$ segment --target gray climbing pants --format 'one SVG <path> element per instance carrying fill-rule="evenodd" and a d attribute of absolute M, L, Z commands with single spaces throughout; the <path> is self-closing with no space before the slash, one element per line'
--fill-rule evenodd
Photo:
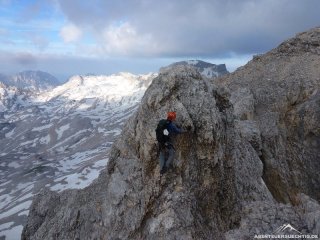
<path fill-rule="evenodd" d="M 175 154 L 174 146 L 170 145 L 166 147 L 162 147 L 160 150 L 160 171 L 165 165 L 168 168 L 172 166 L 173 165 L 173 161 Z"/>

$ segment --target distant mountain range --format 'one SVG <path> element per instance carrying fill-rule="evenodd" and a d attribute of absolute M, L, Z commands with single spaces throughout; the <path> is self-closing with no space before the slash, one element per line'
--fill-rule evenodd
<path fill-rule="evenodd" d="M 29 71 L 25 71 L 9 76 L 2 74 L 0 74 L 0 82 L 1 82 L 9 86 L 12 86 L 21 89 L 36 91 L 41 91 L 51 89 L 59 85 L 60 83 L 57 78 L 46 72 L 39 71 L 35 71 L 27 70 Z"/>
<path fill-rule="evenodd" d="M 0 73 L 0 113 L 8 110 L 13 111 L 25 105 L 30 97 L 45 91 L 51 90 L 60 85 L 61 85 L 57 78 L 47 72 L 27 70 L 13 75 L 6 75 Z M 171 68 L 178 65 L 190 65 L 196 68 L 200 72 L 202 76 L 209 78 L 215 78 L 229 73 L 226 68 L 225 64 L 218 64 L 218 65 L 206 62 L 199 60 L 190 60 L 173 63 L 165 68 Z M 81 77 L 84 78 L 88 78 L 96 77 L 96 74 L 86 74 Z M 75 78 L 71 77 L 70 80 Z"/>

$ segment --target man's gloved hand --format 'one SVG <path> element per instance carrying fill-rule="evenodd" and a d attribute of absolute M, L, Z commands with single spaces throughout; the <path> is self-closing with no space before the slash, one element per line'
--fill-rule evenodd
<path fill-rule="evenodd" d="M 190 125 L 186 127 L 187 132 L 188 131 L 191 131 L 192 129 L 192 127 Z"/>

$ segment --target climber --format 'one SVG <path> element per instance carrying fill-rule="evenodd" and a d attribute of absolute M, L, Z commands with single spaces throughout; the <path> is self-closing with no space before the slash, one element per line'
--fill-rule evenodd
<path fill-rule="evenodd" d="M 177 127 L 173 122 L 176 118 L 176 112 L 168 112 L 167 115 L 167 119 L 163 119 L 159 121 L 156 131 L 156 135 L 159 146 L 160 156 L 159 155 L 160 161 L 160 173 L 161 175 L 165 173 L 168 169 L 168 168 L 172 167 L 173 160 L 175 153 L 175 149 L 173 145 L 172 138 L 174 135 L 183 133 L 187 132 L 187 131 Z M 187 129 L 189 130 L 192 128 L 190 127 Z"/>

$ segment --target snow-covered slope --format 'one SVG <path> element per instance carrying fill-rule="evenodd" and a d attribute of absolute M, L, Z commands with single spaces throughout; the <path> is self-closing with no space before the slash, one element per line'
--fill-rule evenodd
<path fill-rule="evenodd" d="M 83 188 L 95 179 L 108 160 L 108 151 L 115 138 L 120 134 L 124 122 L 136 109 L 146 89 L 157 74 L 139 75 L 139 76 L 127 73 L 121 73 L 113 76 L 74 76 L 65 84 L 32 97 L 19 109 L 12 111 L 8 109 L 0 117 L 0 126 L 1 130 L 0 139 L 0 235 L 16 237 L 15 232 L 20 233 L 27 216 L 32 197 L 45 185 L 53 190 L 59 191 L 69 188 Z"/>
<path fill-rule="evenodd" d="M 3 112 L 10 110 L 12 111 L 26 105 L 29 97 L 30 97 L 31 93 L 29 91 L 25 91 L 20 89 L 18 89 L 15 87 L 10 87 L 0 82 L 0 114 L 1 116 Z"/>

